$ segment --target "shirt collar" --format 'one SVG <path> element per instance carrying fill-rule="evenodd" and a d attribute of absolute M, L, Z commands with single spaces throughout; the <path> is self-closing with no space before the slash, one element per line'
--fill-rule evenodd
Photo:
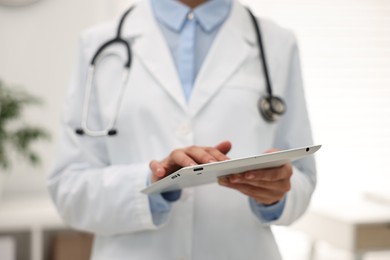
<path fill-rule="evenodd" d="M 187 16 L 192 10 L 186 5 L 182 3 L 177 0 L 151 0 L 153 10 L 157 20 L 176 32 L 180 32 L 183 27 L 186 20 Z M 197 7 L 193 11 L 194 17 L 198 22 L 204 31 L 209 32 L 213 30 L 225 21 L 228 16 L 230 12 L 232 0 L 209 0 Z"/>

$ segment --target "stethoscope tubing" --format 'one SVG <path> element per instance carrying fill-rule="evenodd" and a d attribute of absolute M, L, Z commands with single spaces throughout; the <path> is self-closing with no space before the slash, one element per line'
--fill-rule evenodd
<path fill-rule="evenodd" d="M 127 16 L 131 11 L 135 7 L 133 6 L 122 15 L 117 31 L 116 37 L 104 43 L 96 52 L 91 60 L 87 75 L 86 87 L 84 96 L 82 117 L 81 124 L 81 128 L 76 129 L 76 133 L 80 135 L 84 135 L 85 134 L 92 137 L 106 136 L 107 135 L 111 136 L 117 134 L 117 130 L 114 128 L 118 117 L 123 98 L 123 94 L 125 90 L 129 76 L 132 59 L 132 54 L 130 44 L 125 40 L 121 37 L 121 33 L 124 22 Z M 89 112 L 92 88 L 96 65 L 99 57 L 103 51 L 113 44 L 120 44 L 126 49 L 127 59 L 124 65 L 124 69 L 122 73 L 122 85 L 120 94 L 115 108 L 114 115 L 106 127 L 102 130 L 91 130 L 88 126 L 88 116 Z"/>
<path fill-rule="evenodd" d="M 125 48 L 127 56 L 127 60 L 125 64 L 124 63 L 124 67 L 130 69 L 132 58 L 131 50 L 130 45 L 127 41 L 121 38 L 115 38 L 113 39 L 108 41 L 103 44 L 97 51 L 92 59 L 90 63 L 91 66 L 95 66 L 96 63 L 98 58 L 103 51 L 108 47 L 111 45 L 116 44 L 121 44 Z"/>
<path fill-rule="evenodd" d="M 84 132 L 81 134 L 86 134 L 93 137 L 96 137 L 108 135 L 116 135 L 118 130 L 114 129 L 114 125 L 115 126 L 124 95 L 122 94 L 119 95 L 118 101 L 115 107 L 115 110 L 111 119 L 108 125 L 102 130 L 91 130 L 88 126 L 88 117 L 90 105 L 92 89 L 93 82 L 95 70 L 95 66 L 91 65 L 88 70 L 85 94 L 83 103 L 84 105 L 82 115 L 82 128 L 77 130 L 81 130 Z M 120 93 L 124 93 L 127 84 L 129 73 L 130 72 L 129 68 L 124 68 L 122 76 L 122 81 Z"/>
<path fill-rule="evenodd" d="M 250 15 L 252 22 L 253 26 L 255 27 L 256 37 L 258 43 L 259 49 L 259 54 L 261 57 L 262 67 L 264 74 L 268 96 L 271 97 L 273 96 L 271 84 L 271 81 L 269 75 L 268 67 L 265 55 L 264 46 L 262 39 L 262 36 L 260 27 L 256 18 L 253 14 L 251 10 L 249 8 L 247 9 Z"/>
<path fill-rule="evenodd" d="M 85 134 L 89 136 L 96 137 L 109 135 L 110 136 L 118 134 L 115 127 L 124 95 L 123 94 L 128 80 L 132 59 L 132 55 L 130 43 L 122 38 L 121 33 L 125 20 L 129 13 L 133 10 L 134 6 L 131 6 L 122 16 L 119 23 L 116 36 L 112 39 L 106 42 L 97 50 L 92 59 L 89 66 L 83 105 L 81 128 L 76 129 L 76 133 L 80 135 Z M 121 91 L 115 108 L 114 115 L 104 130 L 91 130 L 88 126 L 88 116 L 90 104 L 92 88 L 94 81 L 95 68 L 98 58 L 106 48 L 114 44 L 119 44 L 124 46 L 127 56 L 127 60 L 124 65 Z M 285 113 L 286 110 L 284 101 L 279 97 L 273 95 L 272 90 L 271 82 L 267 65 L 260 27 L 257 20 L 249 8 L 247 8 L 254 26 L 259 49 L 259 53 L 266 84 L 267 96 L 265 97 L 261 97 L 258 103 L 258 106 L 260 113 L 267 122 L 275 122 L 279 116 Z"/>

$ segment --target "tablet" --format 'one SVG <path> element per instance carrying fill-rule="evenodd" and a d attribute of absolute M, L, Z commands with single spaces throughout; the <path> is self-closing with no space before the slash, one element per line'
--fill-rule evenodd
<path fill-rule="evenodd" d="M 152 184 L 148 187 L 141 191 L 146 194 L 159 193 L 169 191 L 178 190 L 183 188 L 201 185 L 216 182 L 219 177 L 243 172 L 251 170 L 277 167 L 282 165 L 313 154 L 320 149 L 321 145 L 317 145 L 313 146 L 309 146 L 293 149 L 269 153 L 248 157 L 198 165 L 186 167 L 184 167 L 177 171 Z"/>

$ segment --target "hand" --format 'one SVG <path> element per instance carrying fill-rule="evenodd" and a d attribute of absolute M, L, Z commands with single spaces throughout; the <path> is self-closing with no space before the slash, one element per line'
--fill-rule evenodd
<path fill-rule="evenodd" d="M 183 167 L 213 162 L 221 161 L 229 159 L 226 155 L 231 149 L 231 144 L 229 141 L 222 142 L 214 147 L 208 147 L 192 146 L 184 148 L 178 149 L 173 150 L 170 155 L 161 161 L 152 160 L 149 165 L 152 171 L 152 175 L 151 179 L 152 183 L 155 182 L 176 171 Z"/>
<path fill-rule="evenodd" d="M 271 205 L 280 201 L 291 188 L 292 166 L 290 162 L 279 167 L 257 170 L 255 170 L 220 178 L 218 182 L 220 185 L 235 189 L 252 198 L 258 203 L 266 205 Z M 273 149 L 266 152 L 272 152 L 277 150 Z"/>

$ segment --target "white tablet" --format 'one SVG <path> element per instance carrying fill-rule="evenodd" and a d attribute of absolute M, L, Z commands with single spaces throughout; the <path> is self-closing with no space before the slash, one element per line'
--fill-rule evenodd
<path fill-rule="evenodd" d="M 316 145 L 314 146 L 309 146 L 293 149 L 258 155 L 244 158 L 227 160 L 225 161 L 204 164 L 181 168 L 181 169 L 152 184 L 148 187 L 141 191 L 144 193 L 149 194 L 158 193 L 180 189 L 209 183 L 216 182 L 219 177 L 251 170 L 277 167 L 312 154 L 320 149 L 321 145 Z"/>

